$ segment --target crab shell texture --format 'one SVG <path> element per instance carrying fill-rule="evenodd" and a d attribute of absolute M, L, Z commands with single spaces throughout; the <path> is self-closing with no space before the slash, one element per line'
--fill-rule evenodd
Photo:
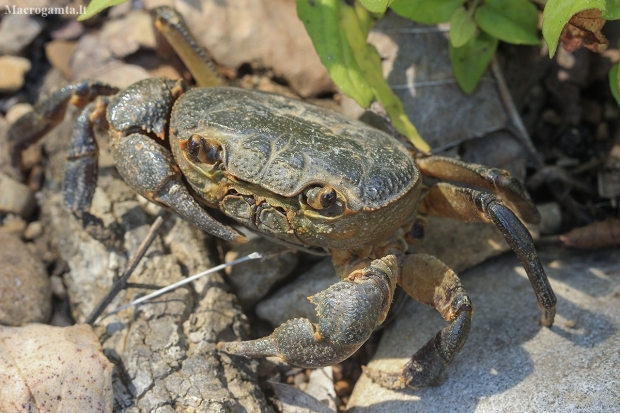
<path fill-rule="evenodd" d="M 414 215 L 420 195 L 421 182 L 420 173 L 407 149 L 389 135 L 362 123 L 310 104 L 269 93 L 227 87 L 193 89 L 180 96 L 173 107 L 170 129 L 170 144 L 175 158 L 186 179 L 205 203 L 220 210 L 251 229 L 293 244 L 309 247 L 345 249 L 369 246 L 389 237 Z M 333 188 L 337 197 L 333 206 L 323 209 L 312 208 L 305 198 L 305 189 L 326 186 Z M 188 140 L 197 138 L 217 151 L 218 161 L 211 164 L 198 162 L 187 153 Z"/>

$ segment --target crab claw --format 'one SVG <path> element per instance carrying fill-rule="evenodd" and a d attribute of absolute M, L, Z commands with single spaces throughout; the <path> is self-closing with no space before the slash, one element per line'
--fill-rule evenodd
<path fill-rule="evenodd" d="M 373 261 L 370 266 L 352 273 L 348 278 L 309 298 L 316 305 L 319 321 L 316 325 L 305 319 L 301 318 L 289 320 L 274 330 L 270 336 L 258 340 L 238 342 L 218 342 L 218 348 L 228 353 L 250 357 L 259 357 L 278 356 L 288 363 L 300 367 L 318 367 L 332 365 L 349 357 L 368 339 L 375 327 L 384 321 L 391 303 L 398 273 L 398 262 L 395 256 L 389 255 L 381 259 Z"/>
<path fill-rule="evenodd" d="M 232 228 L 221 223 L 212 218 L 198 203 L 189 192 L 181 180 L 181 174 L 177 167 L 169 150 L 146 136 L 137 133 L 124 137 L 120 137 L 115 149 L 116 168 L 127 183 L 140 194 L 149 200 L 175 212 L 184 219 L 207 233 L 226 240 L 243 243 L 247 242 L 247 238 Z"/>

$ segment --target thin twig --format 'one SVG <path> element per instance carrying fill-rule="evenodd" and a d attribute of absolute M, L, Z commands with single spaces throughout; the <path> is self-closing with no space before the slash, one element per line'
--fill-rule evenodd
<path fill-rule="evenodd" d="M 127 281 L 152 243 L 165 220 L 169 217 L 170 213 L 163 208 L 151 226 L 148 233 L 138 248 L 135 254 L 127 266 L 121 277 L 116 280 L 107 294 L 87 318 L 85 322 L 92 326 L 99 317 L 119 292 L 127 287 Z"/>
<path fill-rule="evenodd" d="M 110 316 L 130 307 L 138 305 L 151 299 L 157 297 L 191 282 L 201 277 L 241 263 L 246 261 L 258 259 L 265 259 L 281 253 L 281 252 L 274 254 L 266 255 L 258 252 L 254 252 L 248 255 L 230 262 L 219 265 L 185 279 L 162 288 L 150 294 L 141 297 L 117 308 L 108 313 L 104 318 Z M 287 252 L 290 250 L 284 250 Z"/>
<path fill-rule="evenodd" d="M 523 144 L 534 160 L 536 164 L 537 169 L 544 167 L 544 162 L 534 146 L 529 134 L 526 129 L 516 108 L 513 100 L 504 78 L 498 61 L 496 56 L 494 56 L 491 63 L 492 72 L 497 82 L 498 89 L 500 93 L 501 98 L 510 120 L 518 133 L 517 134 Z"/>

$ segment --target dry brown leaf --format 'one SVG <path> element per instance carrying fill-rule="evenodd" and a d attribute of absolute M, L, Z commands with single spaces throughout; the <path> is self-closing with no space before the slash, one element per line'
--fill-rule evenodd
<path fill-rule="evenodd" d="M 559 237 L 562 243 L 568 247 L 584 249 L 592 249 L 606 247 L 620 244 L 620 219 L 608 219 L 603 221 L 597 222 L 583 227 L 577 228 Z"/>
<path fill-rule="evenodd" d="M 601 28 L 605 25 L 606 20 L 601 17 L 601 11 L 596 9 L 588 9 L 575 14 L 564 28 L 560 36 L 560 43 L 567 51 L 572 52 L 583 46 L 595 52 L 601 53 L 606 50 L 609 42 L 601 32 Z"/>

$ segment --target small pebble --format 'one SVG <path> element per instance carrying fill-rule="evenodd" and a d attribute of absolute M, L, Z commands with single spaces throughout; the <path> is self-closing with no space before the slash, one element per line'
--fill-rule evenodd
<path fill-rule="evenodd" d="M 345 380 L 339 380 L 334 383 L 334 388 L 338 397 L 341 397 L 350 395 L 352 391 L 352 388 L 351 383 Z"/>
<path fill-rule="evenodd" d="M 57 275 L 52 275 L 50 278 L 51 285 L 51 289 L 54 296 L 60 299 L 64 299 L 67 295 L 66 287 L 65 286 L 63 281 L 61 277 Z"/>
<path fill-rule="evenodd" d="M 29 223 L 25 230 L 23 235 L 24 239 L 28 240 L 32 240 L 40 236 L 43 232 L 43 230 L 42 225 L 40 221 L 36 221 Z"/>
<path fill-rule="evenodd" d="M 45 267 L 37 255 L 31 253 L 28 246 L 33 244 L 26 244 L 17 236 L 4 231 L 0 230 L 0 267 L 0 284 L 2 288 L 2 300 L 0 300 L 0 324 L 16 326 L 31 322 L 44 322 L 48 320 L 51 314 L 51 289 L 49 277 Z"/>
<path fill-rule="evenodd" d="M 26 221 L 17 215 L 13 214 L 8 214 L 3 223 L 2 227 L 1 227 L 3 231 L 16 235 L 21 237 L 25 230 L 27 226 Z"/>
<path fill-rule="evenodd" d="M 537 209 L 539 210 L 541 217 L 541 222 L 539 227 L 541 235 L 550 235 L 557 234 L 560 232 L 562 220 L 562 215 L 561 208 L 559 204 L 555 202 L 548 203 L 537 205 Z"/>
<path fill-rule="evenodd" d="M 29 60 L 21 57 L 11 56 L 0 56 L 0 73 L 3 73 L 0 77 L 0 93 L 14 92 L 18 90 L 23 86 L 26 74 L 31 68 L 31 64 Z"/>
<path fill-rule="evenodd" d="M 40 34 L 44 27 L 44 23 L 40 20 L 27 14 L 6 14 L 0 23 L 0 54 L 13 55 L 18 55 Z M 1 69 L 0 73 L 6 74 Z"/>
<path fill-rule="evenodd" d="M 17 103 L 10 108 L 7 112 L 5 117 L 8 123 L 11 124 L 13 123 L 22 116 L 27 113 L 33 110 L 32 104 L 24 103 Z"/>
<path fill-rule="evenodd" d="M 6 174 L 0 173 L 0 213 L 8 213 L 17 214 L 23 217 L 27 217 L 34 208 L 35 204 L 35 199 L 32 193 L 27 186 L 13 179 Z"/>

